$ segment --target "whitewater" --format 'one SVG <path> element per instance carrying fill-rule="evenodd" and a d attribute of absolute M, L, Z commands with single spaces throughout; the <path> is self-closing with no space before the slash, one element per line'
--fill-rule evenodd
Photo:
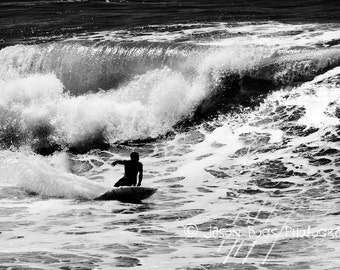
<path fill-rule="evenodd" d="M 336 23 L 308 23 L 300 24 L 266 21 L 230 23 L 223 22 L 167 24 L 127 30 L 98 31 L 42 43 L 10 45 L 0 49 L 0 269 L 245 269 L 340 269 L 340 231 L 339 215 L 340 117 L 340 25 Z M 104 202 L 91 200 L 110 189 L 121 176 L 123 169 L 109 165 L 117 159 L 127 159 L 131 151 L 138 151 L 145 168 L 143 186 L 158 188 L 157 193 L 142 204 L 131 204 L 114 201 Z"/>

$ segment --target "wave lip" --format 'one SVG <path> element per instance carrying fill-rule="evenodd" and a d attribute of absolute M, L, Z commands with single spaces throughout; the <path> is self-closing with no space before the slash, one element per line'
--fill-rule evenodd
<path fill-rule="evenodd" d="M 32 45 L 28 46 L 18 45 L 5 48 L 0 51 L 0 61 L 2 65 L 1 76 L 5 79 L 13 74 L 26 75 L 40 73 L 44 74 L 53 73 L 62 81 L 67 90 L 74 95 L 80 95 L 91 91 L 96 92 L 100 89 L 108 90 L 119 86 L 131 80 L 134 76 L 143 74 L 149 71 L 160 68 L 167 67 L 173 68 L 177 70 L 186 69 L 181 65 L 187 61 L 198 48 L 197 46 L 188 44 L 129 43 L 105 42 L 98 43 L 89 41 L 78 41 L 76 42 L 65 42 L 53 43 L 46 45 Z"/>
<path fill-rule="evenodd" d="M 340 65 L 340 49 L 334 48 L 336 49 L 326 49 L 306 51 L 298 54 L 291 54 L 275 57 L 273 57 L 263 60 L 255 70 L 250 70 L 245 74 L 257 79 L 267 79 L 272 80 L 275 85 L 289 85 L 289 84 L 311 80 L 315 77 L 327 71 Z"/>

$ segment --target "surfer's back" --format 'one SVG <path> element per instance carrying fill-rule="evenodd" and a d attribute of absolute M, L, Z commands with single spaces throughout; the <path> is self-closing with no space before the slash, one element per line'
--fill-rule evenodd
<path fill-rule="evenodd" d="M 142 171 L 143 166 L 141 162 L 132 160 L 127 160 L 125 161 L 124 162 L 124 166 L 125 172 L 124 174 L 126 178 L 136 180 L 137 174 L 141 171 Z"/>

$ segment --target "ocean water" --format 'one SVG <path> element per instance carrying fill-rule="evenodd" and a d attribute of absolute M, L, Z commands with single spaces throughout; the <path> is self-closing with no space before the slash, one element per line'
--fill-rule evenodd
<path fill-rule="evenodd" d="M 219 269 L 270 270 L 302 269 L 331 270 L 340 269 L 340 121 L 340 7 L 338 1 L 207 1 L 203 0 L 187 1 L 80 1 L 0 1 L 0 269 Z M 144 167 L 143 186 L 158 188 L 157 194 L 140 204 L 91 200 L 112 188 L 123 172 L 123 168 L 109 165 L 116 159 L 128 159 L 130 151 L 139 151 Z"/>

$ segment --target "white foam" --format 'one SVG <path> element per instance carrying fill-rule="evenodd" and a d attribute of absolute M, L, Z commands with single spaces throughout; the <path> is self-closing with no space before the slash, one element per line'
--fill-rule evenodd
<path fill-rule="evenodd" d="M 329 174 L 323 173 L 324 167 L 313 166 L 291 150 L 302 144 L 339 148 L 336 144 L 321 141 L 322 131 L 339 123 L 333 113 L 325 114 L 329 103 L 339 103 L 338 86 L 327 83 L 324 79 L 340 74 L 340 69 L 336 68 L 301 86 L 271 93 L 258 108 L 240 115 L 227 116 L 218 122 L 221 126 L 212 132 L 196 127 L 196 131 L 204 132 L 205 138 L 201 143 L 191 145 L 180 142 L 187 134 L 178 134 L 174 140 L 160 143 L 160 155 L 157 154 L 158 143 L 153 145 L 156 152 L 142 157 L 146 176 L 142 185 L 160 187 L 150 204 L 135 207 L 127 204 L 91 202 L 77 204 L 63 200 L 52 200 L 30 203 L 1 200 L 4 211 L 14 211 L 13 215 L 3 217 L 2 225 L 15 221 L 13 228 L 2 232 L 1 250 L 5 252 L 18 252 L 37 251 L 40 259 L 45 249 L 57 254 L 75 254 L 75 265 L 79 255 L 89 258 L 102 260 L 99 267 L 110 268 L 126 249 L 128 256 L 140 258 L 142 269 L 168 269 L 172 267 L 196 267 L 208 264 L 221 265 L 232 248 L 234 239 L 209 240 L 200 238 L 204 232 L 193 238 L 184 237 L 183 226 L 192 223 L 217 222 L 221 229 L 231 228 L 226 223 L 237 216 L 244 229 L 249 219 L 261 211 L 256 229 L 271 226 L 280 229 L 289 216 L 289 225 L 303 228 L 306 224 L 313 225 L 314 229 L 338 227 L 336 215 L 339 200 L 335 189 L 332 199 L 325 197 L 320 199 L 304 194 L 313 189 L 323 189 L 325 185 L 336 188 L 336 184 L 320 182 L 330 181 Z M 137 77 L 116 91 L 112 91 L 73 97 L 61 92 L 60 82 L 52 74 L 38 77 L 13 78 L 6 80 L 6 94 L 2 96 L 2 108 L 16 112 L 23 117 L 27 126 L 33 125 L 39 118 L 51 124 L 61 140 L 72 142 L 97 129 L 105 129 L 108 139 L 131 138 L 163 132 L 183 115 L 190 113 L 190 108 L 206 95 L 206 74 L 212 69 L 217 73 L 226 68 L 244 69 L 254 64 L 241 55 L 239 64 L 236 51 L 218 51 L 214 60 L 214 54 L 207 57 L 203 65 L 197 68 L 199 74 L 192 79 L 168 68 L 153 71 Z M 84 178 L 69 174 L 67 154 L 63 153 L 47 158 L 23 152 L 0 151 L 0 187 L 13 186 L 33 191 L 43 195 L 71 198 L 83 197 L 92 198 L 103 191 L 102 187 Z M 297 123 L 321 129 L 311 135 L 292 139 L 285 148 L 263 153 L 249 153 L 241 157 L 230 157 L 236 150 L 247 146 L 239 139 L 242 133 L 269 133 L 271 143 L 281 143 L 283 131 L 268 124 L 253 126 L 258 116 L 271 117 L 277 106 L 304 106 L 307 112 Z M 329 267 L 330 262 L 336 268 L 339 264 L 339 241 L 335 239 L 294 239 L 281 237 L 275 246 L 280 254 L 273 252 L 268 262 L 284 268 L 293 263 L 314 267 Z M 261 167 L 255 163 L 265 160 L 282 160 L 288 168 L 303 165 L 305 174 L 320 173 L 314 181 L 308 181 L 303 177 L 293 176 L 282 179 L 296 184 L 291 189 L 287 187 L 277 198 L 271 189 L 259 194 L 237 194 L 238 189 L 262 188 L 253 183 Z M 242 165 L 253 165 L 245 174 L 233 172 L 233 178 L 212 176 L 206 169 L 227 172 L 234 164 L 239 170 Z M 96 176 L 104 176 L 107 183 L 122 174 L 122 168 L 112 168 L 107 164 L 102 166 Z M 265 245 L 259 245 L 246 262 L 257 267 L 262 268 L 263 253 L 268 251 Z M 240 256 L 231 256 L 228 262 L 241 267 L 244 255 L 248 253 L 252 244 L 246 243 L 240 250 Z M 183 210 L 190 212 L 200 208 L 206 212 L 190 217 L 176 216 L 176 211 Z M 184 176 L 178 185 L 160 179 Z M 271 246 L 272 240 L 261 236 L 257 242 Z M 302 201 L 297 212 L 291 205 Z M 37 92 L 33 95 L 25 89 L 26 85 Z M 235 197 L 227 196 L 226 191 L 236 192 Z M 206 188 L 209 192 L 201 192 L 197 188 Z M 83 160 L 91 159 L 91 155 L 84 155 Z M 50 89 L 45 94 L 42 84 Z M 335 175 L 339 169 L 330 167 Z M 222 252 L 216 251 L 223 242 Z M 265 214 L 273 213 L 267 221 Z M 300 250 L 291 249 L 297 245 L 297 240 Z M 28 253 L 29 260 L 36 254 Z M 28 263 L 30 267 L 36 267 L 35 263 Z M 249 57 L 253 54 L 243 50 Z M 294 189 L 299 193 L 288 193 Z M 263 57 L 255 55 L 255 60 Z M 19 212 L 18 206 L 25 209 Z M 293 210 L 293 217 L 288 213 Z M 119 210 L 113 213 L 112 208 Z"/>
<path fill-rule="evenodd" d="M 0 177 L 0 187 L 15 187 L 23 189 L 30 192 L 34 192 L 43 196 L 69 198 L 83 198 L 92 199 L 104 193 L 108 188 L 97 183 L 92 182 L 86 178 L 77 176 L 68 172 L 65 167 L 60 165 L 60 159 L 64 159 L 63 164 L 67 163 L 66 156 L 60 157 L 56 167 L 52 158 L 48 159 L 40 156 L 28 153 L 22 152 L 0 151 L 0 168 L 1 172 Z"/>
<path fill-rule="evenodd" d="M 11 80 L 0 80 L 0 106 L 7 107 L 18 105 L 28 106 L 34 104 L 41 104 L 45 102 L 45 101 L 57 99 L 62 94 L 63 90 L 63 86 L 61 82 L 52 74 L 44 75 L 39 74 L 35 74 L 28 77 L 21 78 L 17 77 Z"/>
<path fill-rule="evenodd" d="M 78 142 L 86 137 L 100 133 L 111 143 L 122 140 L 138 139 L 157 136 L 170 130 L 172 126 L 185 117 L 189 116 L 202 99 L 209 95 L 212 86 L 209 76 L 215 76 L 218 84 L 219 73 L 228 68 L 243 70 L 258 61 L 254 56 L 254 51 L 244 55 L 241 59 L 235 60 L 236 51 L 219 51 L 208 54 L 203 62 L 192 62 L 191 65 L 197 65 L 197 73 L 191 76 L 186 76 L 182 73 L 166 67 L 162 69 L 156 69 L 135 77 L 128 83 L 120 88 L 105 92 L 101 92 L 74 97 L 64 93 L 62 84 L 53 74 L 10 77 L 0 82 L 3 87 L 0 94 L 0 103 L 3 109 L 14 113 L 22 118 L 27 128 L 41 123 L 45 123 L 53 127 L 55 135 L 60 143 L 64 142 L 72 144 Z M 215 60 L 216 53 L 220 54 L 219 59 Z M 227 59 L 235 59 L 231 62 Z"/>
<path fill-rule="evenodd" d="M 35 75 L 8 81 L 0 81 L 2 88 L 0 94 L 0 104 L 2 109 L 22 117 L 27 128 L 35 125 L 40 121 L 52 125 L 55 129 L 55 134 L 60 140 L 69 143 L 77 142 L 87 135 L 104 131 L 106 138 L 112 142 L 119 140 L 133 139 L 156 136 L 168 130 L 178 121 L 189 113 L 196 101 L 194 95 L 199 96 L 199 91 L 195 92 L 192 85 L 180 74 L 167 69 L 154 71 L 138 77 L 129 84 L 117 91 L 103 92 L 76 97 L 72 97 L 63 92 L 63 87 L 60 81 L 53 75 Z M 193 89 L 186 93 L 185 89 Z"/>

